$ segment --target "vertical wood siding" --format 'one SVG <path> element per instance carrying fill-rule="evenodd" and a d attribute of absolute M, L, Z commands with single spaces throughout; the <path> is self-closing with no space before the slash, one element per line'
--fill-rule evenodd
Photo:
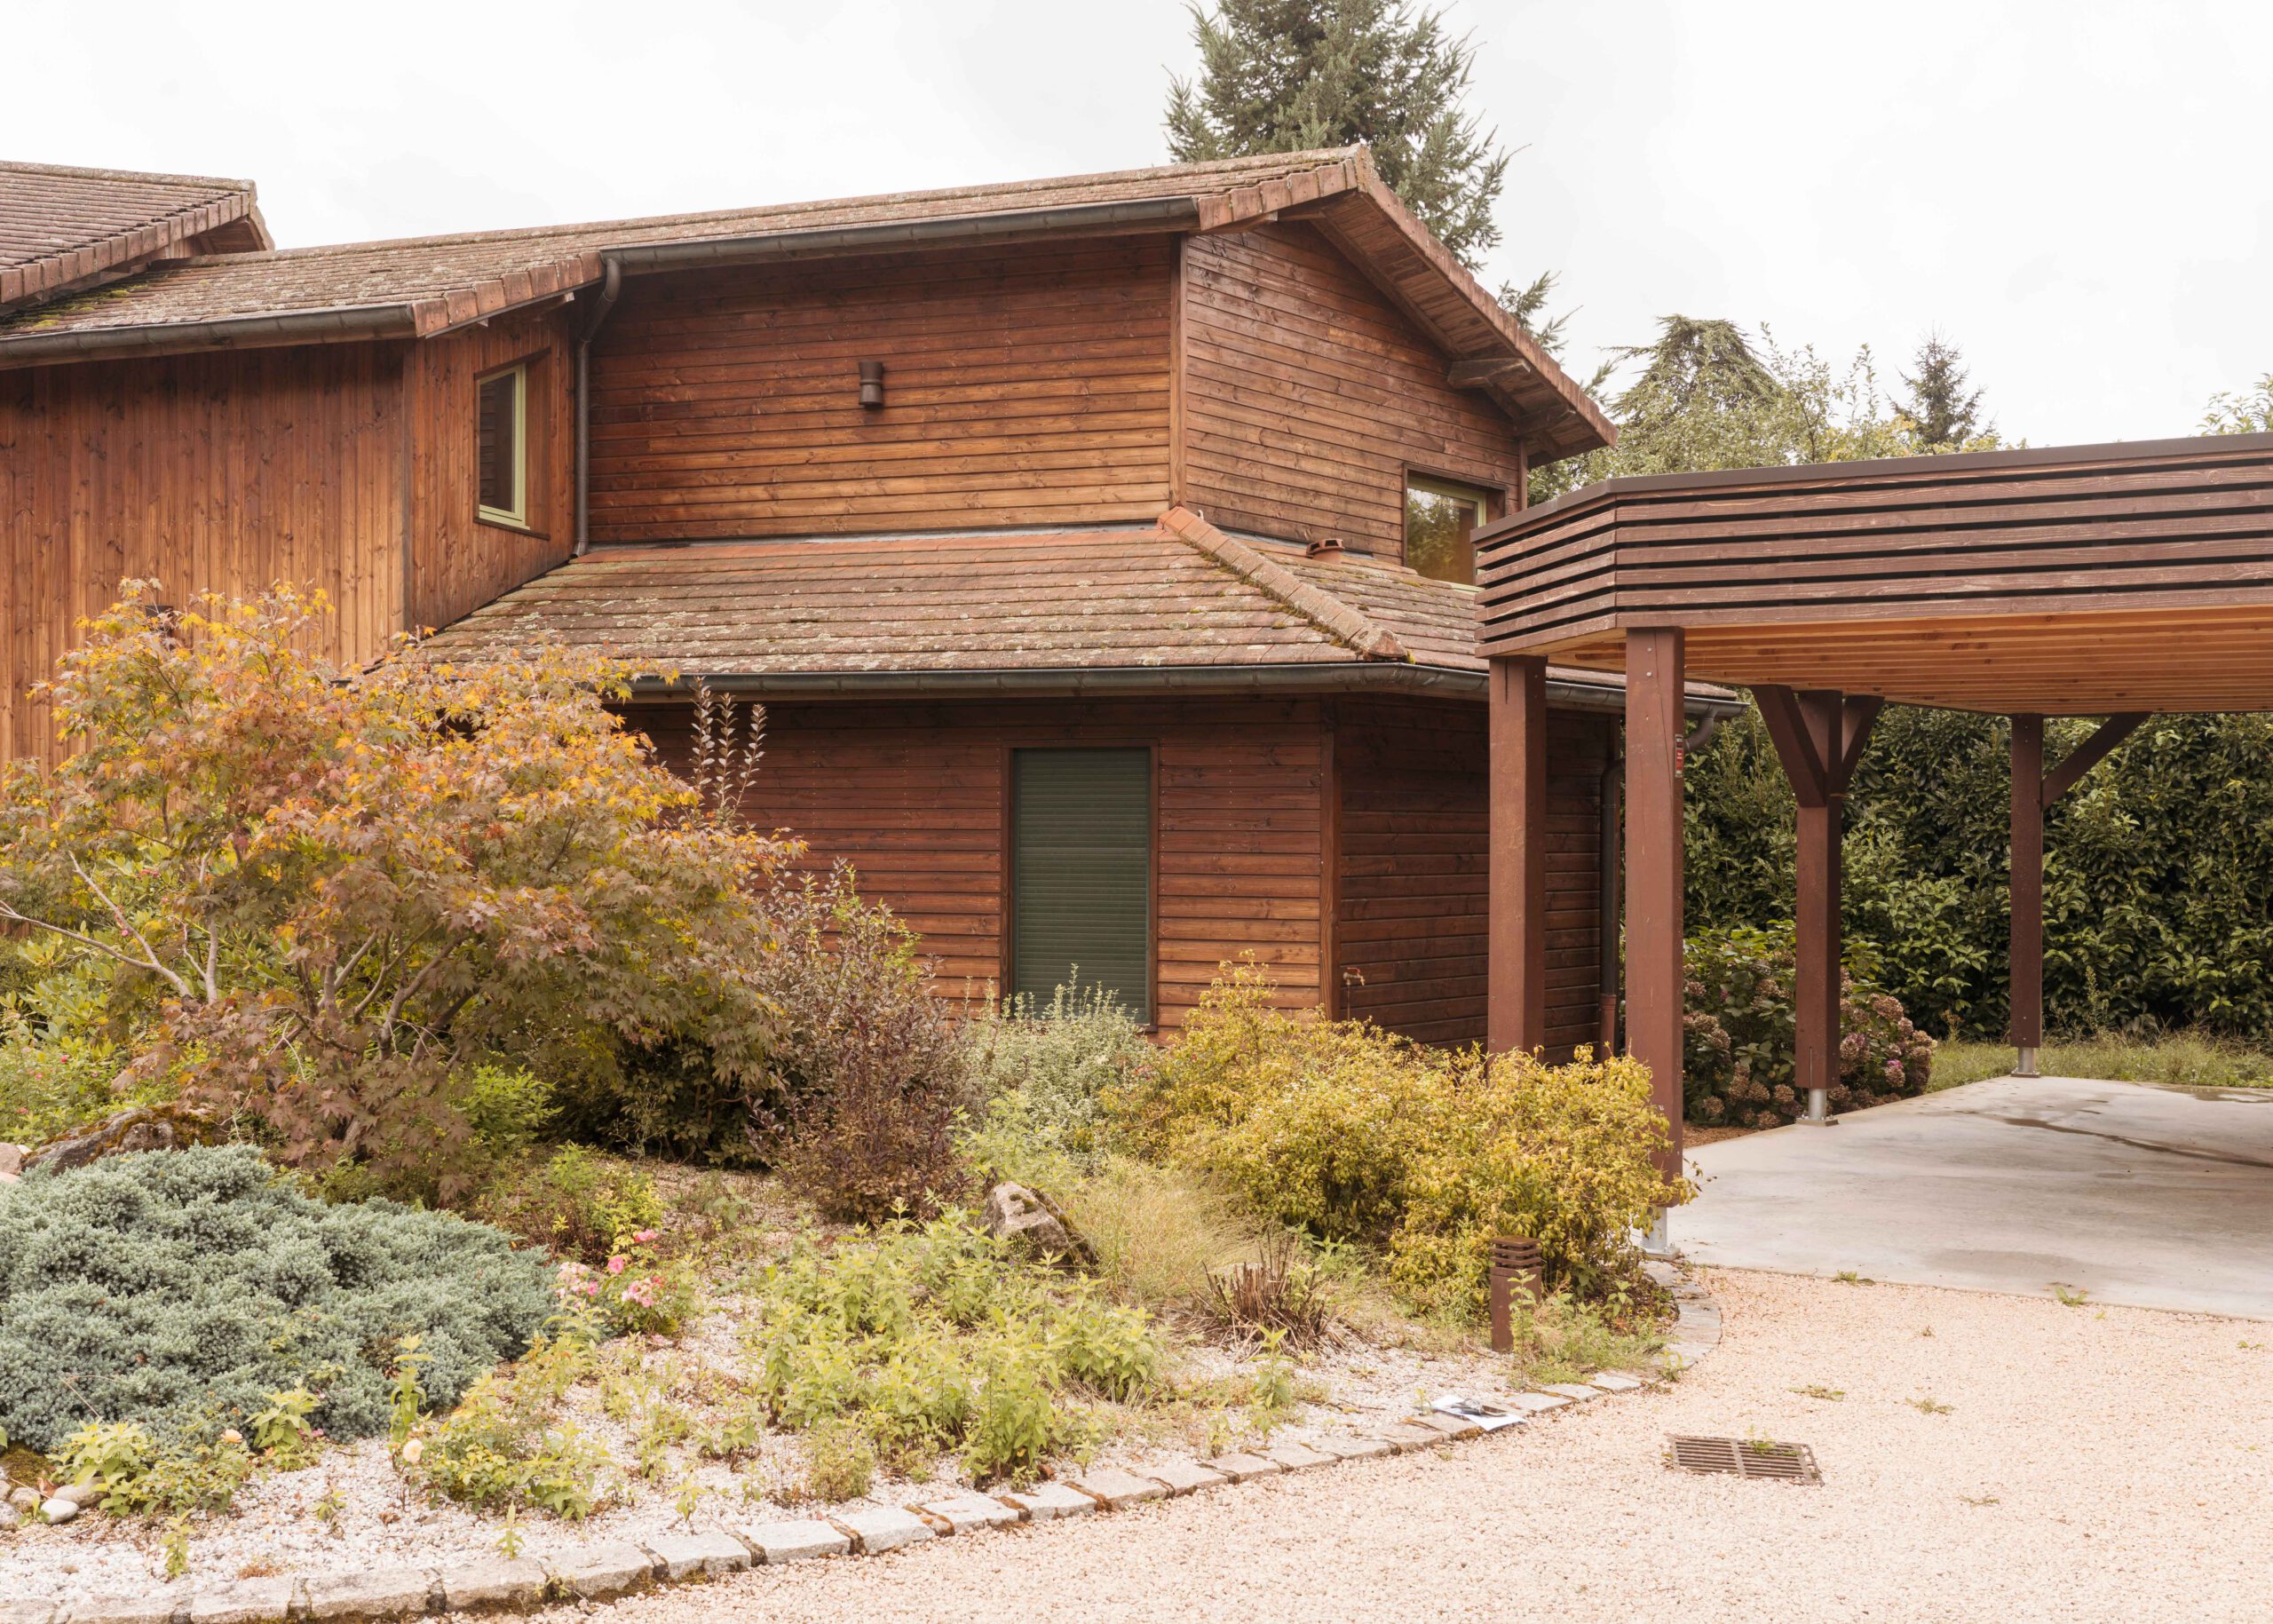
<path fill-rule="evenodd" d="M 595 542 L 933 529 L 1152 519 L 1168 504 L 1171 242 L 1143 237 L 988 251 L 944 251 L 634 280 L 594 348 L 590 534 Z M 871 411 L 857 404 L 858 362 L 883 362 L 886 406 Z"/>
<path fill-rule="evenodd" d="M 1337 701 L 1334 746 L 1342 791 L 1335 938 L 1338 965 L 1363 978 L 1342 987 L 1342 1010 L 1425 1042 L 1452 1043 L 1483 1041 L 1486 1022 L 1487 792 L 1485 713 L 1479 704 L 1381 699 Z M 1594 1039 L 1597 1016 L 1600 774 L 1605 760 L 1609 723 L 1583 712 L 1550 711 L 1548 747 L 1548 1046 L 1557 1054 Z"/>
<path fill-rule="evenodd" d="M 810 842 L 809 864 L 819 870 L 842 857 L 858 867 L 865 893 L 889 903 L 922 933 L 946 995 L 983 997 L 1002 970 L 1004 777 L 1010 748 L 1150 743 L 1157 748 L 1157 981 L 1161 1025 L 1179 1025 L 1224 960 L 1251 949 L 1271 970 L 1288 1005 L 1314 1005 L 1319 995 L 1322 734 L 1318 701 L 1175 701 L 782 704 L 767 709 L 764 762 L 743 812 L 755 826 L 786 828 Z M 640 706 L 630 716 L 674 764 L 686 760 L 688 715 L 684 708 Z"/>
<path fill-rule="evenodd" d="M 1340 538 L 1391 558 L 1402 557 L 1404 478 L 1408 468 L 1501 488 L 1520 483 L 1520 446 L 1511 423 L 1485 396 L 1446 384 L 1447 358 L 1316 231 L 1294 223 L 1186 242 L 1181 408 L 1184 482 L 1177 495 L 1220 527 L 1294 539 Z"/>
<path fill-rule="evenodd" d="M 0 370 L 0 535 L 4 535 L 6 704 L 0 708 L 0 757 L 54 756 L 51 718 L 28 692 L 77 639 L 76 621 L 112 604 L 124 578 L 157 579 L 168 603 L 183 604 L 201 591 L 249 596 L 281 581 L 325 591 L 337 609 L 320 631 L 327 656 L 348 665 L 376 656 L 401 620 L 400 345 L 337 345 Z"/>
<path fill-rule="evenodd" d="M 574 547 L 573 355 L 566 337 L 566 313 L 550 313 L 472 328 L 424 342 L 411 351 L 406 378 L 415 433 L 411 462 L 410 623 L 424 629 L 445 625 L 569 558 Z M 487 372 L 524 360 L 530 363 L 527 400 L 529 521 L 527 532 L 477 520 L 477 378 Z"/>

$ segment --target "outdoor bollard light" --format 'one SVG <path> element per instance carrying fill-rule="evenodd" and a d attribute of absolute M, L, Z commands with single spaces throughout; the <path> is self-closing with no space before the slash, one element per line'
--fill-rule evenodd
<path fill-rule="evenodd" d="M 1496 1352 L 1509 1353 L 1514 1350 L 1511 1295 L 1516 1282 L 1520 1279 L 1535 1304 L 1543 1292 L 1543 1264 L 1538 1242 L 1523 1237 L 1495 1237 L 1491 1246 L 1488 1278 L 1492 1349 Z"/>

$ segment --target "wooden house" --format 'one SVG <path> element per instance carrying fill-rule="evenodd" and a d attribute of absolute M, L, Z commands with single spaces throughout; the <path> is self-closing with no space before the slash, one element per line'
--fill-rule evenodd
<path fill-rule="evenodd" d="M 169 597 L 304 582 L 333 600 L 332 654 L 353 668 L 416 628 L 465 655 L 539 635 L 602 646 L 652 669 L 631 712 L 667 754 L 685 749 L 690 678 L 766 706 L 766 758 L 747 814 L 796 831 L 921 929 L 946 987 L 1047 993 L 1075 967 L 1165 1027 L 1180 1020 L 1225 958 L 1253 950 L 1287 998 L 1441 1042 L 1485 1036 L 1488 740 L 1469 535 L 1521 504 L 1529 467 L 1606 442 L 1603 414 L 1348 149 L 1008 185 L 590 225 L 278 251 L 242 183 L 0 164 L 0 501 L 7 547 L 1 749 L 16 756 L 54 749 L 32 685 L 124 577 L 156 578 Z M 1500 766 L 1545 789 L 1550 1045 L 1594 1041 L 1604 973 L 1604 788 L 1614 786 L 1620 675 L 1549 670 L 1546 750 Z"/>

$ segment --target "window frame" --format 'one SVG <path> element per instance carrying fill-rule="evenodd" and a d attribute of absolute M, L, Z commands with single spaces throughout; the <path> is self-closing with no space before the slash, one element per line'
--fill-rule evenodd
<path fill-rule="evenodd" d="M 534 535 L 532 503 L 534 454 L 529 433 L 529 399 L 533 361 L 525 358 L 477 374 L 474 379 L 473 425 L 474 445 L 474 504 L 477 523 Z M 480 482 L 481 396 L 485 389 L 499 380 L 513 379 L 513 466 L 514 507 L 503 510 L 482 502 Z"/>
<path fill-rule="evenodd" d="M 1160 989 L 1160 749 L 1156 737 L 1104 736 L 1082 739 L 1073 745 L 1002 743 L 999 758 L 1001 819 L 999 846 L 999 884 L 1002 898 L 997 947 L 998 996 L 1006 999 L 1015 995 L 1017 927 L 1017 757 L 1018 753 L 1090 749 L 1121 750 L 1141 749 L 1146 751 L 1148 784 L 1145 971 L 1145 1018 L 1138 1023 L 1140 1030 L 1152 1034 L 1161 1030 Z"/>
<path fill-rule="evenodd" d="M 1458 501 L 1474 495 L 1483 510 L 1471 533 L 1471 546 L 1473 535 L 1508 514 L 1510 487 L 1475 478 L 1444 472 L 1406 463 L 1400 487 L 1400 511 L 1414 490 Z M 1399 561 L 1407 568 L 1412 568 L 1409 554 L 1409 533 L 1400 525 Z M 1475 586 L 1471 559 L 1471 578 L 1468 582 L 1450 582 L 1445 584 Z"/>

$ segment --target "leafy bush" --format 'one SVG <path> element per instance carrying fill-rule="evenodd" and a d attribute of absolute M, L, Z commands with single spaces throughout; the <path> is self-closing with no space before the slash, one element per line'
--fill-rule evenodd
<path fill-rule="evenodd" d="M 748 1336 L 758 1390 L 776 1423 L 826 1433 L 830 1426 L 855 1426 L 885 1455 L 910 1462 L 958 1446 L 975 1477 L 1029 1477 L 1048 1455 L 1086 1435 L 1084 1419 L 1068 1402 L 1082 1391 L 1117 1400 L 1138 1400 L 1154 1390 L 1163 1354 L 1146 1312 L 1103 1302 L 1092 1287 L 1020 1260 L 958 1212 L 920 1226 L 896 1223 L 876 1237 L 825 1250 L 807 1242 L 766 1274 Z"/>
<path fill-rule="evenodd" d="M 428 1391 L 447 1403 L 498 1360 L 519 1353 L 554 1308 L 543 1261 L 513 1253 L 505 1236 L 488 1227 L 384 1202 L 327 1206 L 278 1181 L 250 1148 L 232 1147 L 114 1157 L 59 1176 L 36 1172 L 0 1192 L 0 1430 L 39 1450 L 56 1449 L 89 1422 L 137 1422 L 158 1440 L 210 1438 L 225 1428 L 247 1427 L 275 1393 L 304 1386 L 321 1396 L 309 1416 L 335 1439 L 383 1431 L 389 1414 L 388 1374 L 397 1338 L 416 1333 L 432 1359 L 424 1374 Z"/>
<path fill-rule="evenodd" d="M 1390 1277 L 1412 1302 L 1473 1312 L 1481 1307 L 1490 1240 L 1505 1233 L 1537 1239 L 1552 1281 L 1599 1291 L 1635 1262 L 1628 1232 L 1689 1192 L 1659 1176 L 1651 1158 L 1667 1144 L 1667 1126 L 1650 1104 L 1647 1071 L 1628 1059 L 1548 1066 L 1530 1057 L 1429 1049 L 1364 1023 L 1306 1020 L 1273 1008 L 1268 975 L 1250 961 L 1225 967 L 1162 1060 L 1157 1077 L 1122 1102 L 1129 1133 L 1153 1151 L 1221 1176 L 1264 1216 L 1327 1238 L 1365 1240 L 1388 1248 Z"/>
<path fill-rule="evenodd" d="M 1061 985 L 1045 1007 L 1023 995 L 999 1005 L 991 1002 L 962 1029 L 968 1061 L 979 1097 L 982 1129 L 987 1142 L 1007 1137 L 1029 1152 L 1088 1161 L 1106 1150 L 1108 1122 L 1100 1102 L 1108 1094 L 1134 1088 L 1156 1065 L 1157 1051 L 1134 1018 L 1110 991 L 1093 987 L 1081 992 Z"/>
<path fill-rule="evenodd" d="M 2052 1032 L 2145 1034 L 2196 1027 L 2226 1037 L 2273 1043 L 2273 714 L 2154 717 L 2047 813 L 2045 1015 Z M 1850 788 L 1845 842 L 1845 927 L 1849 939 L 1868 949 L 1870 975 L 1933 1033 L 2001 1038 L 2008 1017 L 2008 725 L 2000 717 L 1889 706 L 1878 723 Z M 1688 768 L 1688 921 L 1699 932 L 1790 920 L 1793 911 L 1793 802 L 1755 712 L 1747 711 L 1693 757 Z M 2057 760 L 2091 730 L 2087 720 L 2047 723 L 2047 759 Z"/>
<path fill-rule="evenodd" d="M 416 1480 L 446 1498 L 486 1509 L 536 1509 L 569 1521 L 586 1518 L 606 1497 L 613 1462 L 604 1448 L 566 1419 L 556 1419 L 552 1411 L 562 1384 L 549 1368 L 563 1351 L 574 1359 L 574 1344 L 555 1344 L 534 1351 L 524 1371 L 487 1373 L 472 1386 L 453 1413 L 406 1443 L 400 1455 Z"/>
<path fill-rule="evenodd" d="M 511 1175 L 494 1177 L 476 1202 L 477 1215 L 563 1257 L 598 1265 L 619 1249 L 620 1240 L 638 1231 L 659 1228 L 663 1219 L 663 1202 L 650 1175 L 600 1156 L 582 1146 L 566 1145 L 541 1161 L 526 1161 Z"/>
<path fill-rule="evenodd" d="M 152 1512 L 179 1513 L 225 1509 L 256 1467 L 253 1454 L 233 1430 L 207 1443 L 177 1438 L 163 1446 L 139 1422 L 90 1423 L 73 1433 L 55 1457 L 61 1482 L 92 1485 L 101 1490 L 101 1509 L 116 1515 Z"/>
<path fill-rule="evenodd" d="M 589 1323 L 592 1334 L 675 1336 L 697 1313 L 701 1296 L 692 1268 L 682 1259 L 664 1256 L 658 1249 L 659 1231 L 642 1228 L 618 1238 L 617 1248 L 598 1268 L 573 1259 L 559 1265 L 554 1287 L 565 1311 L 578 1324 Z"/>
<path fill-rule="evenodd" d="M 765 1085 L 745 1097 L 759 1138 L 787 1182 L 834 1219 L 875 1223 L 900 1212 L 933 1213 L 962 1192 L 968 1178 L 954 1144 L 955 1126 L 972 1097 L 961 1049 L 944 1009 L 930 991 L 931 968 L 917 954 L 915 935 L 887 909 L 860 899 L 852 870 L 840 863 L 825 881 L 808 875 L 776 886 L 763 901 L 778 947 L 759 966 L 757 986 L 779 1013 L 779 1037 Z"/>
<path fill-rule="evenodd" d="M 44 939 L 60 976 L 102 970 L 100 991 L 76 1032 L 119 1042 L 130 1086 L 178 1088 L 186 1100 L 251 1124 L 295 1167 L 363 1163 L 382 1187 L 455 1198 L 479 1177 L 460 1072 L 480 1060 L 699 1036 L 721 1074 L 740 1082 L 763 1072 L 769 1010 L 752 978 L 768 942 L 752 896 L 790 849 L 713 816 L 606 707 L 627 690 L 623 668 L 552 645 L 506 661 L 460 668 L 410 651 L 346 683 L 313 657 L 314 606 L 282 590 L 246 604 L 210 599 L 172 619 L 151 614 L 153 587 L 131 583 L 125 601 L 94 619 L 47 689 L 70 754 L 57 766 L 18 761 L 0 785 L 0 922 Z"/>
<path fill-rule="evenodd" d="M 1773 1127 L 1804 1113 L 1807 1100 L 1794 1084 L 1794 959 L 1791 930 L 1738 928 L 1691 938 L 1686 944 L 1687 1010 L 1684 1022 L 1684 1109 L 1689 1120 L 1701 1126 Z M 1923 1092 L 1930 1073 L 1934 1043 L 1911 1024 L 1892 995 L 1861 984 L 1843 968 L 1839 1080 L 1827 1092 L 1833 1111 L 1861 1109 Z"/>

